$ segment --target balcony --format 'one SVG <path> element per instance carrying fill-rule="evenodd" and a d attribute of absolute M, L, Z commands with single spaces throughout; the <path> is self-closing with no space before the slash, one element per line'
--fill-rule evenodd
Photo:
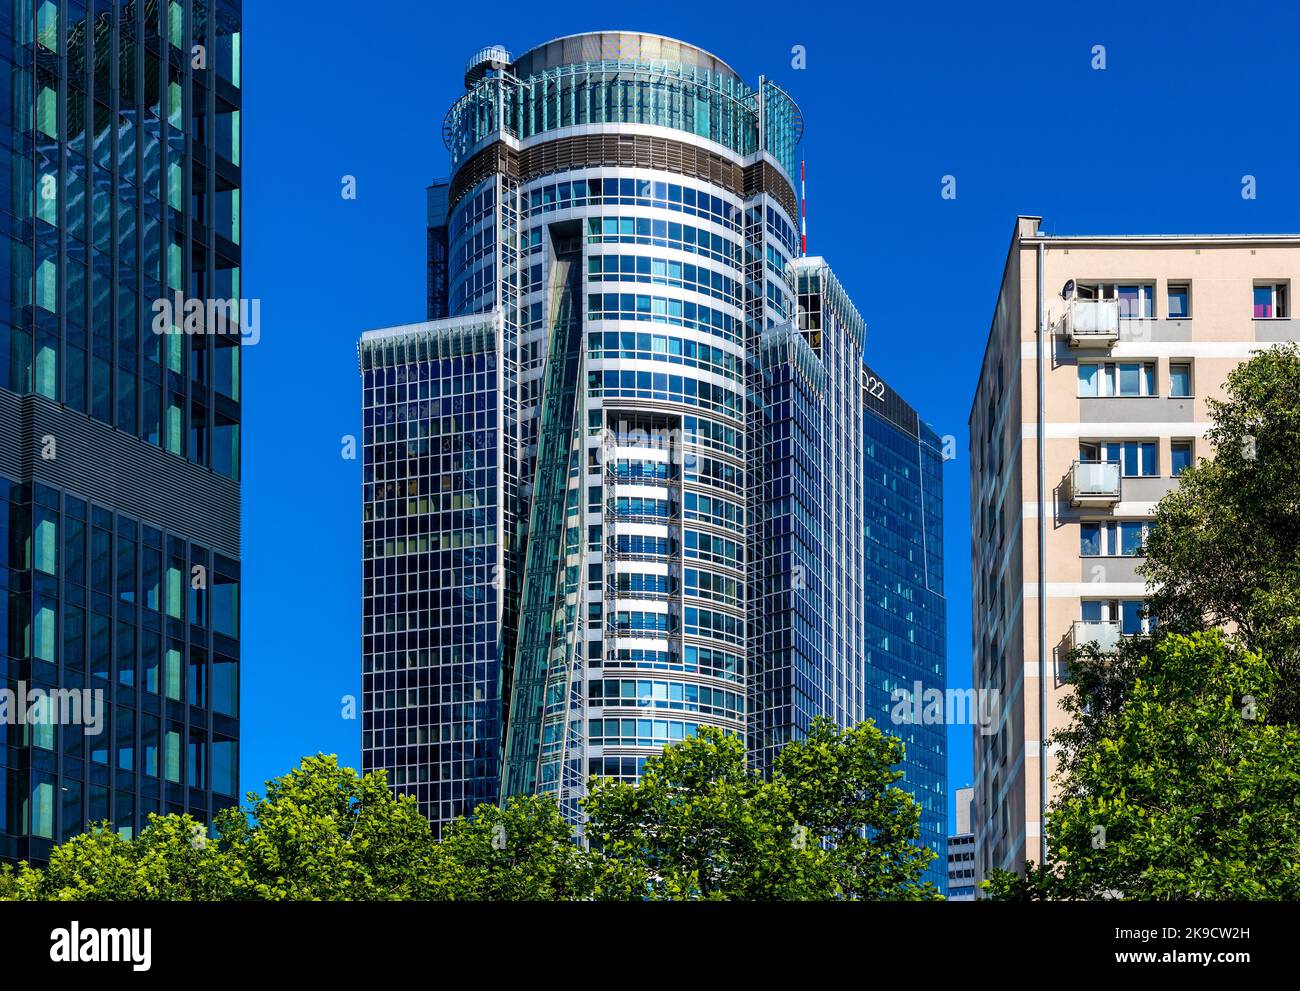
<path fill-rule="evenodd" d="M 1083 508 L 1111 508 L 1121 499 L 1121 474 L 1119 461 L 1077 461 L 1072 464 L 1069 479 L 1071 506 Z"/>
<path fill-rule="evenodd" d="M 1071 648 L 1078 649 L 1089 644 L 1094 645 L 1102 653 L 1113 653 L 1117 650 L 1122 637 L 1121 624 L 1115 621 L 1075 621 L 1072 625 L 1070 638 Z"/>
<path fill-rule="evenodd" d="M 1069 303 L 1062 322 L 1064 331 L 1071 346 L 1109 348 L 1120 339 L 1119 299 L 1103 299 L 1095 300 L 1073 299 Z"/>

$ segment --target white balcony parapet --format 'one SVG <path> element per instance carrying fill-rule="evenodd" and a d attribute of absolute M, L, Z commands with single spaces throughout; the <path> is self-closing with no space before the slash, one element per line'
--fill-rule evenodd
<path fill-rule="evenodd" d="M 1071 299 L 1063 319 L 1063 328 L 1072 346 L 1099 347 L 1110 347 L 1120 339 L 1120 316 L 1118 299 L 1107 299 L 1093 300 Z"/>
<path fill-rule="evenodd" d="M 1109 507 L 1120 501 L 1122 488 L 1120 465 L 1118 461 L 1074 461 L 1070 473 L 1070 492 L 1071 504 L 1076 507 Z"/>
<path fill-rule="evenodd" d="M 1072 624 L 1071 635 L 1071 646 L 1076 649 L 1093 644 L 1103 653 L 1112 653 L 1116 651 L 1123 636 L 1120 623 L 1113 621 L 1076 621 Z"/>

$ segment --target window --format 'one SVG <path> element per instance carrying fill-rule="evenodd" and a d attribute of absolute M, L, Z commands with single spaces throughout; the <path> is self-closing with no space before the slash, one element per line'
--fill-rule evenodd
<path fill-rule="evenodd" d="M 1169 396 L 1176 398 L 1187 398 L 1192 396 L 1192 364 L 1188 362 L 1170 362 L 1170 387 Z"/>
<path fill-rule="evenodd" d="M 1108 462 L 1121 464 L 1121 474 L 1126 477 L 1150 477 L 1158 474 L 1157 457 L 1157 444 L 1153 441 L 1126 441 L 1122 442 L 1081 442 L 1079 450 L 1079 461 L 1085 463 Z"/>
<path fill-rule="evenodd" d="M 212 576 L 212 602 L 213 628 L 218 634 L 237 639 L 239 632 L 238 626 L 239 614 L 239 584 L 237 579 L 216 570 Z M 224 559 L 218 558 L 220 568 Z M 229 563 L 223 566 L 229 568 Z"/>
<path fill-rule="evenodd" d="M 1254 303 L 1253 318 L 1258 319 L 1282 319 L 1288 317 L 1288 283 L 1278 282 L 1279 283 L 1255 284 L 1254 289 Z"/>
<path fill-rule="evenodd" d="M 1186 283 L 1172 283 L 1168 284 L 1167 295 L 1167 319 L 1190 319 L 1190 285 Z"/>
<path fill-rule="evenodd" d="M 1130 397 L 1159 395 L 1156 385 L 1156 368 L 1154 362 L 1114 362 L 1082 363 L 1078 365 L 1079 397 Z"/>
<path fill-rule="evenodd" d="M 1076 292 L 1080 300 L 1118 299 L 1119 318 L 1124 319 L 1151 319 L 1154 315 L 1154 286 L 1148 283 L 1131 283 L 1127 284 L 1105 283 L 1078 284 Z"/>
<path fill-rule="evenodd" d="M 1171 475 L 1176 477 L 1192 464 L 1193 454 L 1193 442 L 1189 440 L 1173 440 L 1171 444 Z"/>
<path fill-rule="evenodd" d="M 1116 294 L 1119 300 L 1119 315 L 1121 319 L 1132 319 L 1151 318 L 1153 314 L 1153 296 L 1152 287 L 1147 285 L 1122 285 L 1117 287 Z"/>
<path fill-rule="evenodd" d="M 1148 620 L 1145 615 L 1145 603 L 1141 600 L 1123 600 L 1120 604 L 1121 610 L 1120 614 L 1121 632 L 1126 636 L 1139 634 L 1152 631 L 1154 627 L 1154 621 Z"/>
<path fill-rule="evenodd" d="M 1145 617 L 1145 600 L 1082 600 L 1080 620 L 1090 623 L 1118 623 L 1122 634 L 1128 636 L 1152 632 L 1155 627 L 1155 620 Z"/>

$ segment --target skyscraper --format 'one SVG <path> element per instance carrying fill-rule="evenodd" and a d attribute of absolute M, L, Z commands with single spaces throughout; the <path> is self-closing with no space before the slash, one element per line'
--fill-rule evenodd
<path fill-rule="evenodd" d="M 973 830 L 977 848 L 977 884 L 993 866 L 1015 871 L 1044 855 L 1043 812 L 1052 795 L 1050 737 L 1066 720 L 1059 701 L 1070 691 L 1067 659 L 1072 648 L 1091 643 L 1113 649 L 1122 636 L 1149 631 L 1140 553 L 1155 506 L 1195 457 L 1208 456 L 1209 400 L 1221 398 L 1227 374 L 1255 351 L 1300 338 L 1292 314 L 1291 288 L 1300 274 L 1300 235 L 1048 235 L 1041 230 L 1039 217 L 1018 217 L 970 416 L 974 686 L 998 692 L 1002 704 L 990 732 L 975 734 Z"/>
<path fill-rule="evenodd" d="M 240 4 L 234 0 L 39 0 L 0 7 L 0 70 L 7 99 L 0 132 L 0 456 L 0 575 L 7 604 L 1 619 L 7 716 L 0 720 L 0 859 L 44 859 L 53 844 L 83 830 L 88 820 L 110 819 L 124 835 L 143 827 L 148 812 L 188 812 L 205 821 L 238 796 L 240 343 L 252 326 L 240 305 Z M 88 702 L 77 711 L 26 704 L 59 695 Z M 219 319 L 186 319 L 188 299 Z"/>
<path fill-rule="evenodd" d="M 466 92 L 445 117 L 452 177 L 429 188 L 429 323 L 366 332 L 359 345 L 364 394 L 363 767 L 387 769 L 396 789 L 414 795 L 437 826 L 481 803 L 524 792 L 552 793 L 572 820 L 591 774 L 636 780 L 647 757 L 709 725 L 746 738 L 759 767 L 820 713 L 851 724 L 866 713 L 862 563 L 863 321 L 822 259 L 800 258 L 793 177 L 802 121 L 792 100 L 770 79 L 751 87 L 723 61 L 689 44 L 642 33 L 593 33 L 558 39 L 513 58 L 499 46 L 480 50 L 466 66 Z"/>
<path fill-rule="evenodd" d="M 869 366 L 864 375 L 864 545 L 866 716 L 906 744 L 902 786 L 913 794 L 921 807 L 921 841 L 937 853 L 925 877 L 944 892 L 947 809 L 946 723 L 898 717 L 899 712 L 925 712 L 925 706 L 898 706 L 901 697 L 917 703 L 946 687 L 946 601 L 943 594 L 943 443 L 930 426 Z"/>
<path fill-rule="evenodd" d="M 749 656 L 749 750 L 754 763 L 766 770 L 783 744 L 803 736 L 816 716 L 826 715 L 845 727 L 866 719 L 863 607 L 863 530 L 861 526 L 863 461 L 862 378 L 866 325 L 823 258 L 796 258 L 789 264 L 798 307 L 796 320 L 775 325 L 760 335 L 756 350 L 750 436 Z"/>

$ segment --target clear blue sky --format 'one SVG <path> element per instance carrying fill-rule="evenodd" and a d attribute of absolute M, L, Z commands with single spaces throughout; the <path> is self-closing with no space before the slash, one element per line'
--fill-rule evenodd
<path fill-rule="evenodd" d="M 958 437 L 959 458 L 946 466 L 945 491 L 950 684 L 970 685 L 970 607 L 967 415 L 1015 215 L 1042 214 L 1047 231 L 1074 233 L 1300 231 L 1295 44 L 1300 15 L 1280 3 L 898 4 L 866 5 L 672 2 L 595 13 L 561 4 L 322 0 L 310 4 L 245 2 L 244 204 L 245 294 L 262 300 L 262 339 L 245 357 L 243 704 L 242 781 L 247 791 L 319 750 L 359 765 L 359 722 L 341 719 L 341 696 L 359 693 L 359 462 L 341 459 L 341 435 L 360 433 L 355 344 L 361 330 L 424 319 L 424 187 L 449 169 L 439 130 L 470 53 L 492 42 L 517 52 L 556 36 L 598 29 L 632 29 L 682 38 L 716 53 L 752 82 L 763 72 L 785 86 L 803 108 L 809 183 L 809 252 L 828 258 L 868 322 L 868 359 L 941 433 Z M 950 731 L 950 786 L 971 780 L 970 731 Z M 357 176 L 358 200 L 340 198 L 342 176 Z M 956 176 L 957 200 L 940 199 L 942 176 Z M 1244 174 L 1257 176 L 1257 200 L 1239 195 Z M 1107 69 L 1091 69 L 1093 45 L 1105 45 Z M 790 68 L 794 45 L 807 48 L 807 69 Z"/>

